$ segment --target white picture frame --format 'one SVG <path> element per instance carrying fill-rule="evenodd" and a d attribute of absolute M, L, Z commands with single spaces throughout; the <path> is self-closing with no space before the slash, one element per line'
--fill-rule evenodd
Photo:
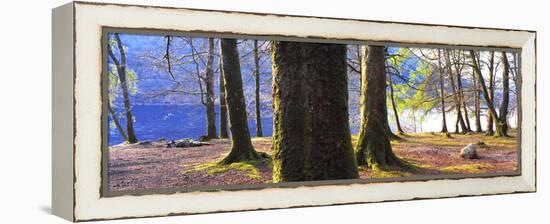
<path fill-rule="evenodd" d="M 77 2 L 73 2 L 53 10 L 53 158 L 52 202 L 54 214 L 71 221 L 80 221 L 220 212 L 375 202 L 532 192 L 536 190 L 536 32 L 532 31 L 388 22 L 347 19 L 234 12 L 146 6 Z M 105 27 L 153 30 L 161 30 L 169 32 L 212 32 L 232 36 L 246 35 L 265 36 L 317 41 L 323 40 L 328 42 L 338 40 L 415 45 L 447 45 L 459 47 L 492 48 L 521 49 L 521 105 L 518 113 L 521 120 L 520 175 L 507 176 L 372 183 L 356 183 L 332 185 L 300 186 L 242 190 L 203 192 L 180 192 L 106 197 L 101 194 L 102 174 L 102 129 L 101 125 L 102 107 L 101 85 L 102 63 L 102 34 Z"/>

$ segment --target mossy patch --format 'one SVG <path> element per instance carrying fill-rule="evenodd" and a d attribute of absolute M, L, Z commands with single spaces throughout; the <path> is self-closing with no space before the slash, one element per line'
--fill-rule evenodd
<path fill-rule="evenodd" d="M 372 178 L 393 178 L 411 176 L 413 173 L 406 171 L 398 169 L 393 169 L 395 170 L 389 169 L 381 169 L 377 167 L 371 169 L 364 166 L 360 166 L 359 168 L 359 172 L 372 172 Z"/>
<path fill-rule="evenodd" d="M 407 136 L 403 136 L 404 141 L 392 141 L 392 146 L 401 146 L 406 147 L 411 144 L 432 145 L 442 147 L 463 147 L 470 143 L 484 142 L 486 147 L 498 149 L 505 149 L 515 147 L 516 143 L 516 139 L 513 137 L 498 137 L 488 136 L 483 133 L 454 134 L 452 138 L 448 138 L 442 133 L 407 133 Z"/>
<path fill-rule="evenodd" d="M 449 166 L 441 168 L 441 171 L 448 172 L 468 173 L 476 173 L 490 169 L 494 168 L 494 166 L 486 163 L 479 163 L 477 164 L 467 164 L 463 165 Z"/>
<path fill-rule="evenodd" d="M 204 171 L 209 175 L 213 175 L 222 174 L 232 170 L 243 173 L 248 177 L 252 179 L 262 179 L 261 172 L 259 168 L 260 165 L 264 165 L 271 166 L 271 160 L 266 159 L 264 160 L 254 161 L 238 162 L 232 163 L 227 165 L 221 164 L 217 161 L 196 165 L 188 170 L 182 171 L 182 174 L 186 174 L 194 172 Z"/>
<path fill-rule="evenodd" d="M 251 140 L 253 143 L 267 144 L 271 144 L 272 142 L 272 137 L 255 137 L 251 138 Z"/>
<path fill-rule="evenodd" d="M 403 177 L 412 175 L 412 174 L 408 172 L 395 170 L 395 171 L 376 170 L 374 172 L 374 178 L 388 178 Z"/>

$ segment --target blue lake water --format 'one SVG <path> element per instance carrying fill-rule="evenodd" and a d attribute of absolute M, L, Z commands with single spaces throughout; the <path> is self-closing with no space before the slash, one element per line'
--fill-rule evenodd
<path fill-rule="evenodd" d="M 140 141 L 149 140 L 154 140 L 162 138 L 173 140 L 184 138 L 191 138 L 196 139 L 206 134 L 206 108 L 201 105 L 135 105 L 132 110 L 135 120 L 134 125 L 136 136 Z M 114 145 L 122 143 L 123 139 L 112 122 L 109 122 L 109 145 Z M 272 132 L 273 122 L 272 117 L 262 117 L 262 129 L 264 136 L 271 136 Z M 255 119 L 248 118 L 248 122 L 250 134 L 252 137 L 256 136 L 256 124 Z M 219 107 L 216 105 L 216 127 L 219 134 Z M 119 116 L 121 125 L 125 125 L 124 116 Z"/>

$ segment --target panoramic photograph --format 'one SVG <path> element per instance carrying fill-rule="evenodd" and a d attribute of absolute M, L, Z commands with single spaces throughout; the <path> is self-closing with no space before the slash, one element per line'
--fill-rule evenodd
<path fill-rule="evenodd" d="M 519 51 L 510 49 L 449 48 L 441 46 L 371 45 L 282 41 L 249 37 L 230 39 L 192 35 L 168 35 L 107 32 L 104 40 L 105 66 L 104 83 L 107 95 L 103 95 L 106 144 L 108 192 L 124 191 L 218 187 L 241 185 L 330 180 L 380 180 L 405 177 L 432 177 L 461 178 L 470 176 L 511 174 L 518 171 L 518 96 L 520 85 Z"/>

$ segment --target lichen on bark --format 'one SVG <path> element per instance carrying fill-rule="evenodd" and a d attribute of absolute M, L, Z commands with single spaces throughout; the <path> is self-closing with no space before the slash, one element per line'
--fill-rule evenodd
<path fill-rule="evenodd" d="M 384 58 L 385 51 L 383 46 L 369 46 L 367 51 L 367 45 L 362 48 L 362 84 L 360 100 L 361 114 L 361 123 L 358 141 L 355 147 L 355 154 L 358 165 L 365 165 L 373 169 L 382 168 L 389 166 L 395 166 L 406 167 L 406 163 L 399 158 L 393 153 L 390 141 L 391 137 L 387 130 L 387 120 L 386 91 L 386 82 Z"/>

